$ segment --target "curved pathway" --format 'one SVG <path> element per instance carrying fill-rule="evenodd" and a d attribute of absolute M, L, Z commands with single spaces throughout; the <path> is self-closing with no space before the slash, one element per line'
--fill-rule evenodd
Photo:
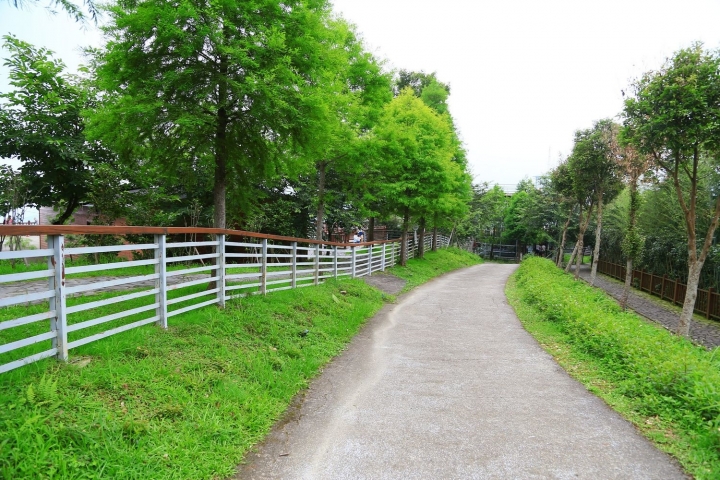
<path fill-rule="evenodd" d="M 331 363 L 281 422 L 237 474 L 239 479 L 353 479 L 502 478 L 673 479 L 686 478 L 674 462 L 637 433 L 635 428 L 563 371 L 523 328 L 505 298 L 503 286 L 516 265 L 484 264 L 441 277 L 400 298 L 398 304 L 386 306 L 353 341 L 347 351 Z"/>
<path fill-rule="evenodd" d="M 670 304 L 659 299 L 654 301 L 636 293 L 632 288 L 628 300 L 628 307 L 644 317 L 660 324 L 672 332 L 676 330 L 679 320 L 679 313 L 672 308 Z M 698 321 L 697 317 L 691 321 L 690 332 L 690 337 L 695 343 L 711 349 L 720 346 L 720 322 L 702 319 Z M 597 274 L 594 286 L 604 290 L 619 302 L 621 298 L 623 288 L 622 284 L 602 274 Z M 590 265 L 580 265 L 580 277 L 586 281 L 590 280 Z"/>

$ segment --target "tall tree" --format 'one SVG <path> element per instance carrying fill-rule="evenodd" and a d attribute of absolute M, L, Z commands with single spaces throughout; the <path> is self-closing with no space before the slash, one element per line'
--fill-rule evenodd
<path fill-rule="evenodd" d="M 617 124 L 613 124 L 611 129 L 608 133 L 611 154 L 615 160 L 623 177 L 629 196 L 627 225 L 622 242 L 622 252 L 626 259 L 626 276 L 620 303 L 622 308 L 626 308 L 632 281 L 632 272 L 635 264 L 641 256 L 644 240 L 637 227 L 637 215 L 640 203 L 640 197 L 638 189 L 641 178 L 649 171 L 651 158 L 646 154 L 642 154 L 634 147 L 622 139 L 620 128 Z"/>
<path fill-rule="evenodd" d="M 574 196 L 580 208 L 580 225 L 575 249 L 567 266 L 566 271 L 570 268 L 574 256 L 576 262 L 575 273 L 575 278 L 579 278 L 579 271 L 583 255 L 585 233 L 592 217 L 593 210 L 598 204 L 598 200 L 602 201 L 606 185 L 606 178 L 609 169 L 615 168 L 608 153 L 608 146 L 603 133 L 604 127 L 602 122 L 596 122 L 591 129 L 577 131 L 575 135 L 573 150 L 568 160 L 568 166 L 572 181 Z M 583 219 L 583 211 L 585 211 L 585 216 Z"/>
<path fill-rule="evenodd" d="M 52 52 L 44 48 L 37 48 L 12 36 L 4 36 L 4 46 L 12 53 L 4 65 L 10 68 L 10 83 L 14 88 L 10 93 L 0 94 L 0 156 L 15 158 L 22 162 L 21 172 L 28 189 L 27 201 L 37 206 L 54 206 L 60 211 L 53 223 L 61 224 L 68 220 L 77 207 L 88 198 L 93 165 L 112 160 L 112 155 L 97 142 L 87 141 L 85 133 L 85 124 L 81 115 L 82 110 L 92 106 L 92 92 L 82 78 L 64 74 L 65 65 L 60 61 L 52 58 Z"/>
<path fill-rule="evenodd" d="M 700 275 L 714 237 L 720 215 L 720 195 L 715 199 L 714 207 L 706 211 L 698 211 L 698 185 L 700 181 L 700 163 L 703 156 L 717 169 L 720 155 L 720 53 L 703 50 L 702 44 L 695 44 L 689 48 L 678 51 L 658 71 L 648 72 L 634 83 L 634 95 L 625 101 L 625 135 L 640 151 L 651 155 L 655 164 L 672 180 L 678 201 L 683 213 L 687 236 L 688 272 L 687 289 L 677 333 L 684 336 L 688 335 L 696 298 Z M 709 222 L 704 234 L 698 231 L 698 218 L 705 217 Z M 699 238 L 702 244 L 698 249 Z"/>
<path fill-rule="evenodd" d="M 255 180 L 261 180 L 281 169 L 289 170 L 287 150 L 297 143 L 306 144 L 312 133 L 307 126 L 322 107 L 314 93 L 324 74 L 323 64 L 332 38 L 327 27 L 330 9 L 326 0 L 260 0 L 256 1 L 186 0 L 171 2 L 160 0 L 117 0 L 109 9 L 110 21 L 105 30 L 108 43 L 98 61 L 99 86 L 109 94 L 105 107 L 90 115 L 92 133 L 110 142 L 128 158 L 146 158 L 176 172 L 180 163 L 197 162 L 212 165 L 214 179 L 213 198 L 215 227 L 224 228 L 226 224 L 226 198 L 229 186 L 251 197 L 248 190 Z"/>
<path fill-rule="evenodd" d="M 365 50 L 353 27 L 341 19 L 334 19 L 328 24 L 335 39 L 331 42 L 334 48 L 328 50 L 324 65 L 326 73 L 320 86 L 316 91 L 317 104 L 321 107 L 312 127 L 313 140 L 305 150 L 305 155 L 310 157 L 317 174 L 317 193 L 316 238 L 322 238 L 326 203 L 340 197 L 344 198 L 355 189 L 352 185 L 363 168 L 352 154 L 358 147 L 358 142 L 367 134 L 381 113 L 383 105 L 392 99 L 391 80 L 390 74 L 382 72 L 382 64 Z M 334 185 L 328 183 L 329 177 L 335 180 Z"/>
<path fill-rule="evenodd" d="M 621 183 L 619 166 L 612 147 L 617 126 L 611 120 L 607 119 L 596 123 L 595 127 L 596 133 L 599 137 L 599 143 L 598 147 L 604 154 L 604 158 L 599 158 L 597 163 L 593 165 L 594 187 L 597 208 L 596 215 L 595 238 L 591 271 L 590 285 L 594 285 L 596 277 L 600 253 L 603 210 L 605 203 L 610 201 L 617 196 L 621 189 Z"/>
<path fill-rule="evenodd" d="M 406 246 L 407 234 L 411 216 L 425 213 L 431 204 L 454 187 L 452 178 L 462 176 L 459 166 L 452 161 L 455 151 L 450 124 L 414 95 L 411 89 L 405 89 L 402 93 L 387 105 L 380 120 L 373 133 L 377 153 L 373 158 L 376 163 L 374 171 L 379 175 L 373 182 L 377 197 L 391 200 L 395 212 L 403 218 L 401 262 L 404 266 L 407 258 Z"/>
<path fill-rule="evenodd" d="M 550 187 L 557 197 L 556 205 L 558 205 L 561 213 L 565 215 L 565 221 L 559 237 L 556 264 L 561 269 L 564 258 L 564 250 L 568 231 L 576 205 L 575 195 L 573 189 L 572 177 L 570 169 L 566 158 L 550 173 Z"/>

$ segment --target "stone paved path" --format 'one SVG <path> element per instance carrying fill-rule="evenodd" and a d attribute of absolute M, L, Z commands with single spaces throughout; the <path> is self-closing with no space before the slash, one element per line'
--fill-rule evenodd
<path fill-rule="evenodd" d="M 628 301 L 628 306 L 639 314 L 662 325 L 669 330 L 675 332 L 679 319 L 679 313 L 671 308 L 670 303 L 665 306 L 661 300 L 654 301 L 637 294 L 637 290 L 632 289 Z M 720 346 L 720 322 L 709 320 L 699 320 L 695 319 L 691 322 L 690 336 L 693 341 L 708 348 L 715 348 Z M 621 298 L 623 285 L 604 275 L 598 274 L 595 282 L 595 286 L 604 290 L 617 300 Z M 590 274 L 590 265 L 581 265 L 580 277 L 589 282 Z"/>

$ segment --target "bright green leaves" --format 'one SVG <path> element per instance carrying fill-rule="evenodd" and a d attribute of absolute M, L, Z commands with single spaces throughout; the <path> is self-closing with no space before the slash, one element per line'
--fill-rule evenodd
<path fill-rule="evenodd" d="M 93 165 L 99 162 L 109 161 L 110 155 L 100 145 L 86 141 L 81 111 L 91 103 L 91 91 L 81 79 L 63 74 L 64 66 L 61 62 L 52 58 L 52 53 L 46 49 L 39 49 L 12 36 L 4 36 L 5 46 L 12 55 L 4 64 L 10 68 L 10 80 L 14 90 L 0 96 L 0 156 L 15 158 L 23 162 L 22 175 L 28 188 L 27 203 L 43 206 L 62 206 L 57 222 L 62 223 L 67 220 L 77 206 L 86 199 Z"/>
<path fill-rule="evenodd" d="M 717 148 L 720 135 L 720 53 L 704 51 L 701 44 L 696 44 L 691 47 L 677 52 L 659 71 L 647 73 L 635 83 L 635 96 L 625 101 L 625 136 L 642 151 L 654 154 L 658 160 L 669 166 L 667 156 L 691 157 L 695 148 Z"/>
<path fill-rule="evenodd" d="M 126 152 L 128 161 L 148 159 L 176 172 L 181 165 L 210 165 L 215 171 L 214 199 L 216 227 L 225 226 L 225 193 L 243 203 L 253 197 L 246 185 L 264 180 L 280 171 L 292 170 L 291 162 L 299 157 L 286 154 L 297 144 L 307 144 L 312 135 L 308 128 L 319 111 L 315 92 L 325 75 L 324 54 L 328 49 L 327 2 L 259 0 L 241 2 L 220 0 L 182 0 L 174 3 L 150 0 L 145 2 L 123 1 L 110 8 L 112 20 L 106 31 L 109 42 L 99 61 L 98 77 L 101 88 L 111 93 L 109 100 L 90 120 L 93 136 L 105 139 Z"/>
<path fill-rule="evenodd" d="M 373 166 L 378 175 L 374 188 L 379 197 L 391 199 L 396 213 L 402 215 L 406 212 L 420 216 L 431 215 L 443 208 L 460 210 L 460 205 L 454 205 L 453 198 L 458 198 L 463 206 L 469 198 L 470 190 L 469 178 L 461 166 L 453 161 L 456 146 L 453 140 L 453 131 L 447 117 L 439 115 L 413 94 L 412 90 L 407 89 L 386 106 L 374 133 L 377 155 Z"/>

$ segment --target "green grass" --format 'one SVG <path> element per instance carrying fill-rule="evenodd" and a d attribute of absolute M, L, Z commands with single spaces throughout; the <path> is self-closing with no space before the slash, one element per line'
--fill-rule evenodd
<path fill-rule="evenodd" d="M 631 313 L 622 312 L 616 302 L 600 291 L 573 279 L 545 259 L 527 259 L 508 283 L 506 292 L 524 326 L 567 371 L 629 420 L 661 449 L 675 456 L 689 473 L 699 479 L 720 479 L 720 351 L 709 352 Z"/>
<path fill-rule="evenodd" d="M 49 359 L 0 375 L 0 478 L 26 479 L 61 478 L 215 479 L 231 476 L 249 448 L 262 439 L 292 400 L 335 354 L 340 352 L 365 322 L 390 298 L 359 280 L 346 279 L 312 287 L 278 292 L 229 302 L 225 310 L 208 307 L 171 318 L 167 332 L 150 325 L 132 330 L 71 350 L 71 363 L 65 365 Z M 476 257 L 453 250 L 444 250 L 391 272 L 409 278 L 413 285 L 458 267 L 477 263 Z M 42 306 L 0 308 L 0 320 L 30 314 Z M 119 294 L 114 293 L 68 299 L 68 303 L 92 301 Z M 47 329 L 46 321 L 38 325 L 6 330 L 2 334 L 29 327 Z M 80 312 L 74 321 L 81 321 L 90 313 Z M 102 307 L 107 315 L 116 306 Z M 188 293 L 204 286 L 188 287 Z"/>
<path fill-rule="evenodd" d="M 403 291 L 407 291 L 435 277 L 456 269 L 482 263 L 482 259 L 477 255 L 457 248 L 451 247 L 452 248 L 440 249 L 435 252 L 430 251 L 426 252 L 424 259 L 410 259 L 407 263 L 407 267 L 396 266 L 386 271 L 407 281 Z"/>
<path fill-rule="evenodd" d="M 590 264 L 591 262 L 592 257 L 591 255 L 590 255 L 583 256 L 581 264 Z M 563 258 L 563 265 L 567 265 L 567 264 L 570 259 L 571 254 L 564 253 Z M 575 264 L 574 262 L 573 265 Z"/>

